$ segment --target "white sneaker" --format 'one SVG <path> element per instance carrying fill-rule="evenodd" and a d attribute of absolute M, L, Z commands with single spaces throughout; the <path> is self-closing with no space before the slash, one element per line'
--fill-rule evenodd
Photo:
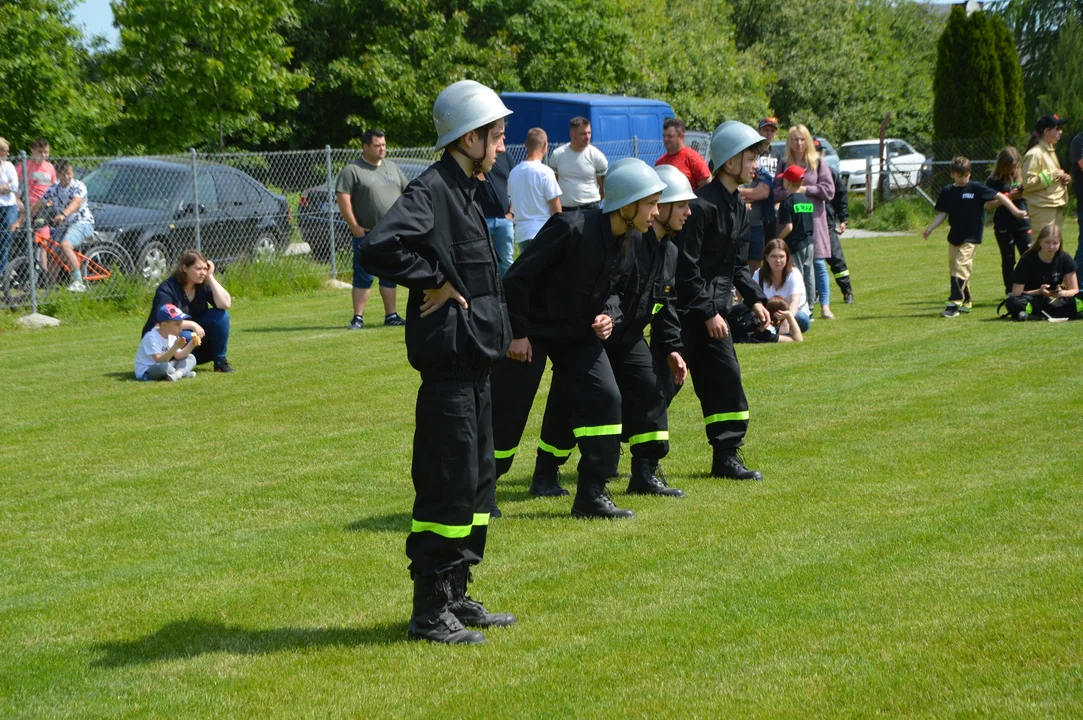
<path fill-rule="evenodd" d="M 192 378 L 196 377 L 196 371 L 192 370 L 191 370 L 184 372 L 183 377 L 186 378 Z"/>
<path fill-rule="evenodd" d="M 166 379 L 172 382 L 180 381 L 185 375 L 179 370 L 175 370 L 166 374 Z"/>
<path fill-rule="evenodd" d="M 69 292 L 78 293 L 85 292 L 87 288 L 85 284 L 80 280 L 76 280 L 70 284 L 67 288 Z"/>

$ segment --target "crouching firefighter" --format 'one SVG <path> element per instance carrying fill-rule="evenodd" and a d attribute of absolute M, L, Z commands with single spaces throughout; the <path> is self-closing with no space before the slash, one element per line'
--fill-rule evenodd
<path fill-rule="evenodd" d="M 442 157 L 409 185 L 394 206 L 369 233 L 359 255 L 366 271 L 409 288 L 406 331 L 408 361 L 420 374 L 411 472 L 415 493 L 411 531 L 405 544 L 413 583 L 413 610 L 408 629 L 409 638 L 455 644 L 484 643 L 484 634 L 464 628 L 512 625 L 514 616 L 492 613 L 466 593 L 472 567 L 482 561 L 495 484 L 489 367 L 504 356 L 512 339 L 497 259 L 476 194 L 475 174 L 489 171 L 504 148 L 505 117 L 512 114 L 492 90 L 471 80 L 448 85 L 437 97 L 433 111 L 438 147 L 445 148 Z"/>
<path fill-rule="evenodd" d="M 771 322 L 762 288 L 752 281 L 748 267 L 749 229 L 744 202 L 737 196 L 738 187 L 751 181 L 757 170 L 757 151 L 764 140 L 752 127 L 730 120 L 716 128 L 711 138 L 711 155 L 717 165 L 713 180 L 696 191 L 697 198 L 691 202 L 691 215 L 674 240 L 678 248 L 677 279 L 678 306 L 684 338 L 684 354 L 703 413 L 707 438 L 713 449 L 712 476 L 744 480 L 763 480 L 761 472 L 747 468 L 738 452 L 748 428 L 749 410 L 741 379 L 740 370 L 726 318 L 734 300 L 734 289 L 738 291 L 764 329 Z"/>
<path fill-rule="evenodd" d="M 621 393 L 622 441 L 629 444 L 631 455 L 631 476 L 627 490 L 629 494 L 683 497 L 684 491 L 669 487 L 658 463 L 669 452 L 668 405 L 688 374 L 682 353 L 681 331 L 676 309 L 675 275 L 677 250 L 671 238 L 683 225 L 690 213 L 689 201 L 696 197 L 686 176 L 674 166 L 664 165 L 653 168 L 666 187 L 659 200 L 659 214 L 651 220 L 651 230 L 629 241 L 626 252 L 631 261 L 626 263 L 617 288 L 621 319 L 614 322 L 613 333 L 602 342 Z M 559 397 L 550 396 L 543 425 L 543 444 L 539 449 L 533 483 L 535 488 L 558 486 L 557 470 L 567 459 L 567 455 L 557 449 L 574 447 L 572 429 L 567 423 L 568 409 L 560 406 Z M 648 324 L 651 328 L 650 348 L 643 335 Z M 621 160 L 610 166 L 611 173 L 630 160 Z M 564 432 L 562 436 L 546 435 L 550 433 Z"/>
<path fill-rule="evenodd" d="M 611 170 L 606 177 L 606 191 L 600 209 L 553 215 L 503 278 L 514 339 L 506 360 L 494 368 L 493 388 L 497 470 L 500 476 L 510 468 L 548 357 L 553 367 L 549 401 L 564 409 L 557 428 L 555 414 L 547 411 L 539 452 L 566 457 L 577 444 L 581 453 L 576 494 L 571 513 L 580 518 L 621 518 L 634 516 L 634 512 L 617 508 L 606 491 L 606 483 L 617 474 L 621 432 L 621 395 L 602 341 L 621 320 L 619 300 L 614 293 L 625 264 L 656 213 L 658 198 L 665 186 L 649 166 L 638 159 Z M 536 495 L 568 494 L 556 483 L 551 487 L 531 486 Z M 572 434 L 565 442 L 563 428 L 570 426 Z M 557 436 L 559 446 L 546 441 Z"/>

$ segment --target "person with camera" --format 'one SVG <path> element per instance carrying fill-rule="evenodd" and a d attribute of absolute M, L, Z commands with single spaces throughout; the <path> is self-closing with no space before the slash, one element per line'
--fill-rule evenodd
<path fill-rule="evenodd" d="M 1062 230 L 1055 223 L 1043 226 L 1027 252 L 1023 254 L 1014 272 L 1012 294 L 1005 300 L 1005 306 L 1012 318 L 1019 321 L 1040 320 L 1074 319 L 1083 316 L 1083 300 L 1079 296 L 1077 269 L 1073 259 L 1063 248 Z"/>

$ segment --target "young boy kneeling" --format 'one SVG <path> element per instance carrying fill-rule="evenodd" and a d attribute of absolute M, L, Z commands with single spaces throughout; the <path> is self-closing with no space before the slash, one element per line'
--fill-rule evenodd
<path fill-rule="evenodd" d="M 157 324 L 144 335 L 136 354 L 134 369 L 136 378 L 141 381 L 164 380 L 175 381 L 185 378 L 195 377 L 196 357 L 192 354 L 200 342 L 198 335 L 193 335 L 191 340 L 186 344 L 184 338 L 180 336 L 183 321 L 191 317 L 172 304 L 166 304 L 159 308 L 156 316 Z"/>

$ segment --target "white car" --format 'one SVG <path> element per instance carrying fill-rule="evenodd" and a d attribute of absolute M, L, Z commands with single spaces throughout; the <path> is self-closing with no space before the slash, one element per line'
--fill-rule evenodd
<path fill-rule="evenodd" d="M 873 158 L 873 167 L 872 190 L 878 189 L 881 171 L 889 173 L 890 188 L 909 188 L 917 186 L 921 180 L 926 158 L 923 154 L 916 152 L 912 146 L 900 139 L 885 139 L 884 143 L 886 166 L 881 169 L 881 164 L 877 159 L 880 143 L 878 139 L 871 139 L 845 143 L 838 148 L 840 172 L 850 191 L 864 192 L 866 188 L 866 158 Z"/>

